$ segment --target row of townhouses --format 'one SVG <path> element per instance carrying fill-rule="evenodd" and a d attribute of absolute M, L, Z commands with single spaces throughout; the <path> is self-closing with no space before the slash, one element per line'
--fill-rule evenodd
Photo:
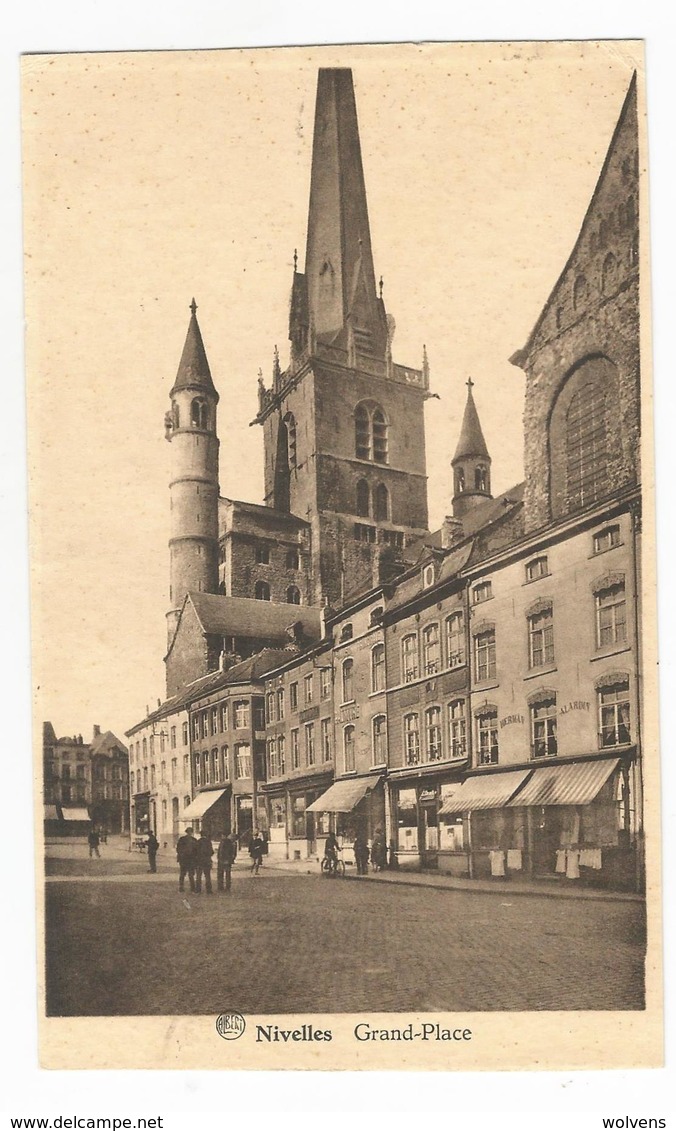
<path fill-rule="evenodd" d="M 642 811 L 641 532 L 639 356 L 638 139 L 636 84 L 632 81 L 575 246 L 525 346 L 509 360 L 526 373 L 524 424 L 525 481 L 493 498 L 492 464 L 469 379 L 460 435 L 449 439 L 449 514 L 438 531 L 429 531 L 423 407 L 431 392 L 427 352 L 420 368 L 398 365 L 392 358 L 393 325 L 375 278 L 351 71 L 319 71 L 305 272 L 294 266 L 289 323 L 290 362 L 283 372 L 276 350 L 270 387 L 259 377 L 257 416 L 265 437 L 265 499 L 262 507 L 220 496 L 216 392 L 194 305 L 165 424 L 171 451 L 170 602 L 166 661 L 167 699 L 129 730 L 131 827 L 139 836 L 150 827 L 168 844 L 190 823 L 212 833 L 264 831 L 272 857 L 315 858 L 330 829 L 350 845 L 358 831 L 386 837 L 393 866 L 434 868 L 470 878 L 517 874 L 633 890 L 643 887 Z M 476 387 L 490 397 L 490 377 Z"/>

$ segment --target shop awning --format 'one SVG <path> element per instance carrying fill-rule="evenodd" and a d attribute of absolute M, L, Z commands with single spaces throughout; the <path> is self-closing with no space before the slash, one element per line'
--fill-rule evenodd
<path fill-rule="evenodd" d="M 62 807 L 63 819 L 67 821 L 79 821 L 90 822 L 90 817 L 87 808 L 70 808 Z"/>
<path fill-rule="evenodd" d="M 520 793 L 509 802 L 510 806 L 582 805 L 589 804 L 597 795 L 610 776 L 619 765 L 619 758 L 614 758 L 574 764 L 552 765 L 537 768 L 531 779 Z"/>
<path fill-rule="evenodd" d="M 506 805 L 515 792 L 525 781 L 532 770 L 525 770 L 479 775 L 466 779 L 454 794 L 445 801 L 440 810 L 440 814 L 449 814 L 467 811 L 500 808 Z"/>
<path fill-rule="evenodd" d="M 59 817 L 56 805 L 52 804 L 45 804 L 44 809 L 44 820 L 58 820 Z"/>
<path fill-rule="evenodd" d="M 347 779 L 335 782 L 324 794 L 307 807 L 307 812 L 351 812 L 356 806 L 379 782 L 382 778 L 378 777 Z"/>
<path fill-rule="evenodd" d="M 206 791 L 198 794 L 181 814 L 179 819 L 183 822 L 190 821 L 197 818 L 201 818 L 225 793 L 227 789 L 224 788 L 220 789 Z"/>

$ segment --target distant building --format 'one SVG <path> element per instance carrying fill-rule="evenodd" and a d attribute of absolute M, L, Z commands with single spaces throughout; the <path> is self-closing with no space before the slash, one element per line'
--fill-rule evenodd
<path fill-rule="evenodd" d="M 43 723 L 43 745 L 45 830 L 48 835 L 82 835 L 92 824 L 114 835 L 128 831 L 129 773 L 127 748 L 110 730 L 102 734 L 99 726 L 94 725 L 92 742 L 85 743 L 82 735 L 58 738 L 51 723 Z"/>

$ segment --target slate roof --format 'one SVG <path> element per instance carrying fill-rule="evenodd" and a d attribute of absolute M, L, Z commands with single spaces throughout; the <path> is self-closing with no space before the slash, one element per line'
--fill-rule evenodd
<path fill-rule="evenodd" d="M 268 640 L 277 639 L 286 641 L 288 630 L 295 624 L 300 623 L 304 635 L 311 640 L 318 640 L 322 634 L 321 611 L 318 607 L 268 602 L 247 598 L 192 592 L 186 597 L 192 604 L 205 634 L 237 636 L 248 638 L 257 637 Z"/>
<path fill-rule="evenodd" d="M 177 390 L 187 388 L 202 388 L 218 399 L 218 395 L 214 386 L 199 325 L 196 316 L 196 306 L 194 298 L 191 307 L 191 316 L 184 346 L 175 381 L 170 395 L 174 394 Z"/>

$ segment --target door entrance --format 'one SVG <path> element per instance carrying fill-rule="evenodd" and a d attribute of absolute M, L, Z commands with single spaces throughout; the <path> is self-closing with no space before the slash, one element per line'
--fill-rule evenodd
<path fill-rule="evenodd" d="M 556 855 L 561 843 L 561 836 L 563 829 L 563 815 L 560 807 L 548 806 L 535 811 L 532 829 L 532 858 L 533 874 L 537 876 L 556 875 Z"/>
<path fill-rule="evenodd" d="M 438 868 L 439 828 L 436 797 L 433 802 L 423 802 L 420 806 L 420 820 L 419 839 L 421 847 L 421 861 L 424 868 Z"/>

